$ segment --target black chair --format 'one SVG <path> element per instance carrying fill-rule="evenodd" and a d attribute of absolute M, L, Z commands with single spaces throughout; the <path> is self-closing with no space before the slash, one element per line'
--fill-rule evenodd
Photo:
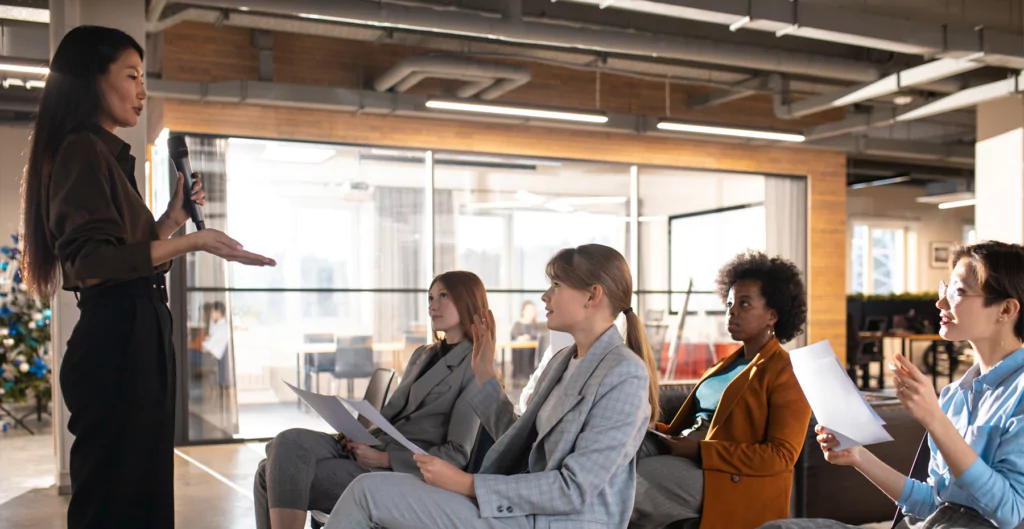
<path fill-rule="evenodd" d="M 310 352 L 300 354 L 297 369 L 297 380 L 304 371 L 304 384 L 303 389 L 319 392 L 319 374 L 335 370 L 336 351 Z M 335 336 L 329 333 L 304 334 L 304 344 L 310 345 L 335 343 Z M 313 389 L 313 379 L 317 381 Z M 301 408 L 301 399 L 297 402 Z"/>
<path fill-rule="evenodd" d="M 350 399 L 354 394 L 354 380 L 358 378 L 371 378 L 376 369 L 374 362 L 374 354 L 372 346 L 372 337 L 368 336 L 338 337 L 334 363 L 332 374 L 337 379 L 347 379 L 347 394 Z"/>
<path fill-rule="evenodd" d="M 395 373 L 394 369 L 382 368 L 377 368 L 373 373 L 366 391 L 364 395 L 364 400 L 368 402 L 378 410 L 382 409 L 389 394 L 391 385 L 394 379 Z M 364 417 L 360 416 L 358 420 L 365 428 L 369 429 L 372 425 L 369 420 Z"/>
<path fill-rule="evenodd" d="M 395 374 L 395 370 L 384 368 L 377 368 L 371 377 L 369 385 L 364 396 L 364 400 L 370 403 L 378 410 L 382 409 L 389 395 L 391 386 Z M 322 529 L 326 524 L 328 519 L 328 515 L 320 511 L 311 511 L 310 525 L 312 529 Z M 359 422 L 368 429 L 371 425 L 368 420 L 363 417 L 359 417 Z"/>
<path fill-rule="evenodd" d="M 883 341 L 882 337 L 861 339 L 854 320 L 848 313 L 847 322 L 847 370 L 853 380 L 857 381 L 857 369 L 861 371 L 860 375 L 861 381 L 859 385 L 862 390 L 870 389 L 871 371 L 871 364 L 877 362 L 879 366 L 879 373 L 877 377 L 878 389 L 884 389 L 884 369 L 882 365 L 884 361 L 883 350 Z M 888 327 L 888 318 L 884 316 L 868 316 L 865 321 L 864 332 L 885 333 Z"/>

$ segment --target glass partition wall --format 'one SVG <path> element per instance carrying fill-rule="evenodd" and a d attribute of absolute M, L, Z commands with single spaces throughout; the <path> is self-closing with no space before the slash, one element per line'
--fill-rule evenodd
<path fill-rule="evenodd" d="M 297 400 L 289 385 L 327 394 L 361 398 L 374 368 L 395 369 L 397 383 L 413 350 L 433 340 L 426 312 L 426 292 L 434 274 L 457 269 L 472 271 L 482 278 L 497 322 L 499 369 L 514 403 L 547 348 L 565 345 L 568 337 L 546 331 L 541 296 L 548 286 L 544 265 L 560 249 L 588 243 L 605 244 L 621 251 L 633 268 L 636 293 L 634 308 L 645 322 L 665 380 L 693 378 L 735 347 L 724 333 L 723 308 L 713 289 L 717 269 L 737 253 L 752 248 L 782 255 L 806 267 L 806 188 L 805 179 L 521 157 L 187 135 L 194 169 L 203 174 L 207 193 L 207 227 L 226 231 L 248 249 L 277 259 L 277 268 L 249 268 L 196 253 L 178 261 L 172 272 L 171 287 L 179 362 L 179 444 L 265 439 L 293 426 L 329 431 L 329 426 Z M 155 201 L 171 188 L 170 166 L 158 140 L 153 155 Z"/>

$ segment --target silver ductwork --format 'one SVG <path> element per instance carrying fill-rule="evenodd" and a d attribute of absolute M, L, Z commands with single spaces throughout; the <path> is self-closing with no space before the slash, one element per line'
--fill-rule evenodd
<path fill-rule="evenodd" d="M 762 47 L 696 38 L 655 34 L 609 28 L 598 29 L 564 22 L 554 23 L 531 20 L 520 21 L 464 11 L 435 9 L 357 1 L 322 2 L 303 0 L 285 2 L 265 0 L 188 0 L 185 4 L 194 6 L 149 26 L 149 31 L 155 32 L 184 21 L 201 21 L 209 23 L 220 23 L 235 16 L 236 9 L 245 8 L 240 14 L 252 16 L 271 15 L 293 20 L 318 20 L 381 29 L 405 30 L 565 49 L 571 49 L 693 62 L 859 83 L 875 81 L 883 75 L 880 67 L 866 62 L 792 51 L 766 49 Z"/>
<path fill-rule="evenodd" d="M 517 65 L 481 62 L 458 57 L 435 56 L 428 55 L 409 57 L 401 61 L 379 77 L 374 84 L 374 89 L 381 93 L 390 90 L 405 92 L 424 79 L 429 78 L 442 78 L 463 80 L 469 82 L 455 93 L 461 98 L 477 97 L 486 100 L 494 99 L 529 82 L 532 75 L 528 67 Z"/>

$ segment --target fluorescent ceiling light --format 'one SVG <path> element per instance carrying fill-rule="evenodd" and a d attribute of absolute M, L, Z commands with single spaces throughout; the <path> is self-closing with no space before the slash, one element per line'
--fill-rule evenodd
<path fill-rule="evenodd" d="M 806 139 L 802 134 L 774 132 L 768 131 L 711 126 L 682 123 L 666 121 L 658 122 L 657 128 L 663 130 L 704 134 L 740 137 L 795 142 L 802 142 Z"/>
<path fill-rule="evenodd" d="M 949 202 L 942 203 L 938 205 L 938 209 L 949 209 L 962 207 L 969 206 L 974 206 L 976 203 L 976 199 L 968 199 L 964 200 Z"/>
<path fill-rule="evenodd" d="M 905 175 L 896 177 L 854 184 L 847 187 L 850 189 L 858 189 L 893 184 L 904 182 L 911 180 L 910 176 Z"/>
<path fill-rule="evenodd" d="M 41 88 L 45 88 L 46 83 L 44 81 L 32 80 L 33 81 L 28 81 L 25 86 L 29 89 L 38 88 L 43 89 Z"/>
<path fill-rule="evenodd" d="M 589 113 L 569 111 L 552 110 L 537 108 L 510 106 L 479 103 L 439 100 L 431 100 L 425 104 L 429 108 L 434 109 L 481 113 L 510 116 L 527 117 L 545 119 L 594 123 L 602 124 L 608 122 L 608 117 L 602 113 Z"/>
<path fill-rule="evenodd" d="M 975 199 L 976 198 L 973 192 L 968 191 L 964 192 L 957 192 L 940 194 L 918 197 L 914 200 L 919 203 L 937 204 Z"/>
<path fill-rule="evenodd" d="M 49 23 L 50 17 L 49 9 L 32 8 L 3 5 L 0 8 L 0 19 L 5 19 L 41 23 Z"/>
<path fill-rule="evenodd" d="M 272 161 L 290 163 L 296 163 L 319 164 L 335 156 L 336 150 L 331 148 L 313 147 L 286 145 L 276 144 L 273 143 L 266 146 L 261 158 L 265 160 Z"/>
<path fill-rule="evenodd" d="M 14 78 L 8 78 L 0 82 L 4 88 L 8 88 L 11 86 L 15 86 L 24 87 L 25 83 L 23 80 Z"/>
<path fill-rule="evenodd" d="M 18 73 L 24 73 L 40 75 L 45 75 L 49 73 L 49 69 L 45 67 L 37 67 L 6 63 L 0 63 L 0 71 L 4 71 Z"/>

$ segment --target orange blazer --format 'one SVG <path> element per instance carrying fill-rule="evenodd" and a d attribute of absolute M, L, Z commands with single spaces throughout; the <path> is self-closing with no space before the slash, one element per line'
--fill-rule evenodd
<path fill-rule="evenodd" d="M 737 376 L 726 388 L 710 424 L 706 439 L 699 443 L 704 474 L 704 496 L 700 529 L 754 529 L 769 521 L 788 518 L 794 466 L 803 446 L 811 414 L 811 410 L 795 377 L 788 354 L 776 340 L 772 339 Z M 743 347 L 708 370 L 688 397 L 670 425 L 657 424 L 658 431 L 674 435 L 693 425 L 696 411 L 695 390 L 705 380 L 726 368 L 743 354 Z"/>

